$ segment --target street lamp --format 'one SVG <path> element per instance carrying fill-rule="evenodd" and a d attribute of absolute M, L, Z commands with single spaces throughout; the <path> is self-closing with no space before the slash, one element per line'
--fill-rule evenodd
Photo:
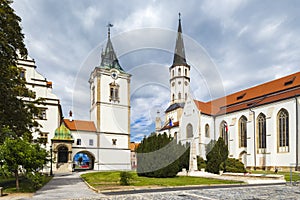
<path fill-rule="evenodd" d="M 52 167 L 52 145 L 51 143 L 50 150 L 50 157 L 51 155 L 50 164 L 50 176 L 54 175 L 53 174 Z"/>

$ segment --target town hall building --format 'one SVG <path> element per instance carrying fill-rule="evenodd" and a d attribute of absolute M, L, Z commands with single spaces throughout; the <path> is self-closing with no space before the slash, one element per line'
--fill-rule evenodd
<path fill-rule="evenodd" d="M 190 93 L 190 67 L 186 61 L 184 45 L 182 34 L 181 18 L 179 21 L 178 30 L 173 62 L 169 69 L 170 75 L 170 102 L 168 107 L 165 112 L 165 121 L 162 125 L 160 117 L 156 118 L 156 133 L 167 133 L 183 143 L 189 142 L 191 146 L 190 155 L 190 170 L 194 171 L 197 170 L 197 156 L 206 158 L 208 144 L 222 136 L 228 148 L 230 158 L 236 158 L 243 162 L 248 169 L 272 169 L 276 168 L 284 170 L 293 169 L 299 170 L 300 150 L 299 120 L 300 104 L 300 72 L 296 73 L 259 85 L 216 99 L 206 102 L 194 99 Z"/>

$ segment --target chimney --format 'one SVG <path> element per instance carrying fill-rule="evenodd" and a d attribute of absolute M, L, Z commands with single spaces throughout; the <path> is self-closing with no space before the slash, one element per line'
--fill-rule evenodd
<path fill-rule="evenodd" d="M 69 114 L 69 121 L 73 121 L 72 116 L 72 111 L 70 109 Z"/>

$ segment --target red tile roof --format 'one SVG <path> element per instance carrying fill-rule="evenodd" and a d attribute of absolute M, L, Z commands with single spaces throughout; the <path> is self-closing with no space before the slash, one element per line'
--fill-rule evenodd
<path fill-rule="evenodd" d="M 63 119 L 63 121 L 67 128 L 71 130 L 72 131 L 85 131 L 96 132 L 96 128 L 93 121 L 74 120 L 70 121 L 69 119 Z"/>
<path fill-rule="evenodd" d="M 179 121 L 175 122 L 174 122 L 172 126 L 169 125 L 169 123 L 165 125 L 165 126 L 160 129 L 160 130 L 164 130 L 173 128 L 174 127 L 178 127 L 179 125 Z"/>
<path fill-rule="evenodd" d="M 264 104 L 278 101 L 283 99 L 290 98 L 295 96 L 300 95 L 300 72 L 298 72 L 293 74 L 259 85 L 238 92 L 213 100 L 209 102 L 202 102 L 194 99 L 196 105 L 201 112 L 205 114 L 212 115 L 218 115 L 232 112 L 248 108 L 250 107 Z"/>
<path fill-rule="evenodd" d="M 136 151 L 136 150 L 140 144 L 141 143 L 137 143 L 131 142 L 130 145 L 130 150 L 132 151 Z"/>

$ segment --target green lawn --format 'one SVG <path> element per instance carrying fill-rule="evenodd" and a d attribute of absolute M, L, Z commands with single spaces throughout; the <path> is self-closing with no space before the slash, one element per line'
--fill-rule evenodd
<path fill-rule="evenodd" d="M 251 173 L 260 174 L 269 174 L 273 175 L 275 174 L 274 171 L 267 171 L 257 170 L 255 171 L 251 171 Z M 300 181 L 300 173 L 298 172 L 292 172 L 292 181 Z M 289 182 L 290 180 L 290 172 L 282 172 L 280 171 L 276 174 L 280 175 L 284 175 L 286 181 Z"/>
<path fill-rule="evenodd" d="M 22 193 L 32 193 L 36 191 L 37 189 L 34 188 L 32 183 L 27 179 L 23 177 L 20 177 L 20 180 L 19 184 L 20 188 L 18 192 L 16 189 L 15 184 L 15 178 L 13 177 L 9 178 L 5 178 L 0 176 L 0 187 L 2 187 L 4 188 L 4 192 L 11 193 L 21 192 Z M 52 178 L 53 177 L 45 176 L 44 177 L 43 184 L 41 185 L 44 185 L 49 182 Z"/>
<path fill-rule="evenodd" d="M 135 186 L 139 187 L 146 186 L 174 186 L 197 185 L 201 185 L 224 184 L 235 184 L 240 182 L 229 181 L 214 179 L 205 178 L 197 177 L 192 177 L 180 176 L 172 178 L 154 178 L 140 177 L 134 172 L 130 172 L 133 178 L 130 183 L 130 187 Z M 112 172 L 97 172 L 80 175 L 86 181 L 92 186 L 99 190 L 112 189 L 119 189 L 125 186 L 120 186 L 120 172 L 116 171 Z"/>

